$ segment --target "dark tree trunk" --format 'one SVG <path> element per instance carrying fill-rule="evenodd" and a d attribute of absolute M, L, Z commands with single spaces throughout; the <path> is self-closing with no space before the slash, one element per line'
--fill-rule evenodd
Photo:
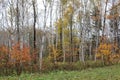
<path fill-rule="evenodd" d="M 16 16 L 17 20 L 17 42 L 20 43 L 20 35 L 19 22 L 19 7 L 18 9 L 19 5 L 18 4 L 19 4 L 18 0 L 17 0 L 17 10 L 16 8 L 17 14 Z"/>
<path fill-rule="evenodd" d="M 34 35 L 33 41 L 33 45 L 35 51 L 36 48 L 36 26 L 35 28 L 36 24 L 36 12 L 35 5 L 35 1 L 34 0 L 32 1 L 34 14 L 34 19 L 33 32 L 33 37 Z"/>

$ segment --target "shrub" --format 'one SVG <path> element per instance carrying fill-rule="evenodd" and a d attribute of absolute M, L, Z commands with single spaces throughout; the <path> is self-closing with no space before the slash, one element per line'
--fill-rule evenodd
<path fill-rule="evenodd" d="M 111 54 L 109 57 L 109 62 L 112 64 L 116 64 L 120 63 L 120 54 Z"/>
<path fill-rule="evenodd" d="M 42 70 L 43 72 L 50 71 L 54 70 L 54 64 L 48 59 L 50 58 L 44 58 L 42 64 L 43 62 L 42 66 Z"/>
<path fill-rule="evenodd" d="M 30 50 L 30 48 L 24 45 L 22 49 L 20 48 L 20 44 L 15 44 L 12 48 L 11 52 L 9 53 L 11 53 L 10 56 L 10 60 L 14 67 L 15 64 L 15 68 L 18 75 L 20 75 L 22 71 L 22 68 L 26 67 L 23 65 L 25 65 L 31 61 Z"/>
<path fill-rule="evenodd" d="M 98 61 L 86 61 L 85 66 L 86 64 L 86 68 L 90 68 L 88 67 L 92 68 L 99 67 L 103 67 L 104 65 L 102 61 L 100 60 L 96 60 Z"/>

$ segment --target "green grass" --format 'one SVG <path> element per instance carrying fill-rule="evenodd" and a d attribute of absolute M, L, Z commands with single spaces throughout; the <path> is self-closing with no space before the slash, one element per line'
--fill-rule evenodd
<path fill-rule="evenodd" d="M 14 76 L 0 77 L 0 80 L 120 80 L 120 65 L 115 65 L 113 66 L 106 67 L 100 68 L 90 69 L 90 68 L 85 70 L 79 71 L 61 71 L 53 72 L 42 74 L 22 74 L 22 75 L 18 77 L 19 76 Z"/>

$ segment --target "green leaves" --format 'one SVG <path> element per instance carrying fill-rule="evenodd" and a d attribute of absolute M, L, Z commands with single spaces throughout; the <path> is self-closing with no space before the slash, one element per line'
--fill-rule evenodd
<path fill-rule="evenodd" d="M 60 1 L 62 5 L 66 5 L 68 0 L 60 0 Z"/>

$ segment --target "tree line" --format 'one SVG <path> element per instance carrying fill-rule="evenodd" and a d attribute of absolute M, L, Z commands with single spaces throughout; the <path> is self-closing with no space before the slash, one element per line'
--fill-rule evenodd
<path fill-rule="evenodd" d="M 14 72 L 14 69 L 19 75 L 23 71 L 28 71 L 33 72 L 37 71 L 41 72 L 44 68 L 45 66 L 50 67 L 46 65 L 49 64 L 54 64 L 54 65 L 60 62 L 61 63 L 70 63 L 81 62 L 85 64 L 87 60 L 88 61 L 102 61 L 102 63 L 116 63 L 120 61 L 120 25 L 119 26 L 120 20 L 120 10 L 119 12 L 120 5 L 120 1 L 116 0 L 104 0 L 68 0 L 14 0 L 1 0 L 0 3 L 1 7 L 0 24 L 0 57 L 1 61 L 0 62 L 1 72 L 3 72 L 6 74 Z"/>

